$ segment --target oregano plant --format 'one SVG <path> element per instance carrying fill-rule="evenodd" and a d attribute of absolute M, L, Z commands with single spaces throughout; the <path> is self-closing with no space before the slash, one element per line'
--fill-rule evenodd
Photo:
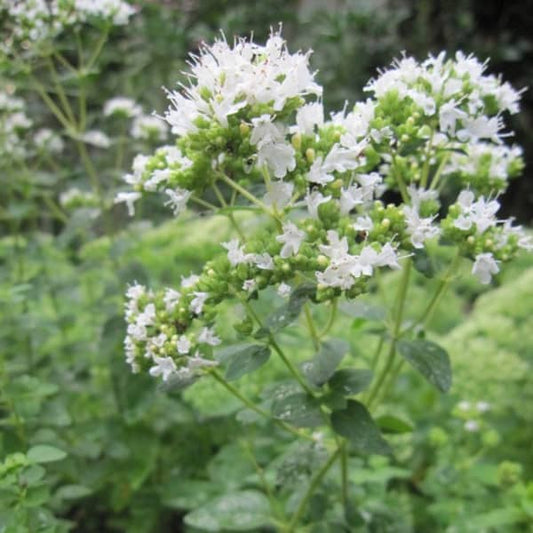
<path fill-rule="evenodd" d="M 356 524 L 348 472 L 350 456 L 395 453 L 382 432 L 409 433 L 411 424 L 391 415 L 375 416 L 401 372 L 417 372 L 443 394 L 453 385 L 449 354 L 430 338 L 427 326 L 451 282 L 463 274 L 488 285 L 521 249 L 532 250 L 532 241 L 521 228 L 498 216 L 499 197 L 523 166 L 520 148 L 505 142 L 512 134 L 504 120 L 519 111 L 520 92 L 486 71 L 486 64 L 467 54 L 429 56 L 421 62 L 403 55 L 364 87 L 369 98 L 325 117 L 322 90 L 309 66 L 310 53 L 290 53 L 280 33 L 273 31 L 264 46 L 243 38 L 230 43 L 223 37 L 191 56 L 187 82 L 168 94 L 170 104 L 163 116 L 176 140 L 150 155 L 138 154 L 125 181 L 129 188 L 116 196 L 133 212 L 135 203 L 145 194 L 159 193 L 177 218 L 188 206 L 205 216 L 225 216 L 235 233 L 201 269 L 162 291 L 132 282 L 127 291 L 125 353 L 133 373 L 148 373 L 169 387 L 186 387 L 198 380 L 214 380 L 240 401 L 252 420 L 264 419 L 295 439 L 310 443 L 320 458 L 295 501 L 278 509 L 276 489 L 264 478 L 264 491 L 246 491 L 232 500 L 222 493 L 211 505 L 219 524 L 206 507 L 189 514 L 189 525 L 201 528 L 215 519 L 214 528 L 248 530 L 269 525 L 290 533 L 316 521 L 310 503 L 335 464 L 340 465 L 337 487 L 346 531 Z M 340 315 L 378 323 L 376 351 L 358 364 L 348 356 L 350 335 L 358 335 L 356 327 L 339 339 L 331 334 Z M 238 380 L 270 363 L 275 357 L 285 366 L 286 382 L 256 396 L 243 394 Z M 418 320 L 405 320 L 415 270 L 429 278 L 433 287 Z M 381 290 L 384 275 L 399 270 L 396 293 L 388 310 L 371 304 L 361 296 Z M 305 328 L 309 353 L 305 361 L 295 360 L 284 335 L 288 326 Z M 445 268 L 435 269 L 435 256 L 447 258 Z M 232 331 L 220 317 L 229 313 L 234 318 Z"/>

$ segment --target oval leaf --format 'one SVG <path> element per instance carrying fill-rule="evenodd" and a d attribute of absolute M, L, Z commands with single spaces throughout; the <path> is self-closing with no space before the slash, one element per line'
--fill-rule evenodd
<path fill-rule="evenodd" d="M 349 351 L 349 344 L 345 341 L 341 339 L 330 339 L 322 344 L 320 350 L 313 359 L 302 364 L 302 371 L 309 381 L 315 385 L 320 386 L 326 382 L 333 374 L 344 356 Z"/>
<path fill-rule="evenodd" d="M 29 449 L 27 455 L 29 460 L 35 463 L 45 463 L 58 461 L 63 459 L 67 456 L 66 452 L 57 448 L 53 446 L 47 445 L 36 445 Z"/>
<path fill-rule="evenodd" d="M 211 501 L 185 516 L 184 520 L 187 525 L 204 531 L 216 532 L 225 530 L 236 531 L 255 531 L 270 524 L 270 511 L 268 499 L 260 492 L 249 490 L 227 494 Z"/>
<path fill-rule="evenodd" d="M 366 389 L 371 382 L 373 377 L 373 372 L 368 369 L 342 369 L 336 371 L 330 379 L 328 383 L 331 389 L 336 392 L 345 396 L 349 396 L 354 395 Z"/>
<path fill-rule="evenodd" d="M 381 430 L 386 433 L 402 434 L 412 432 L 414 428 L 410 423 L 397 417 L 390 415 L 382 415 L 375 420 Z"/>
<path fill-rule="evenodd" d="M 224 362 L 226 366 L 225 378 L 229 381 L 236 380 L 246 374 L 254 371 L 267 362 L 270 356 L 270 347 L 258 344 L 239 344 L 224 348 L 217 353 L 217 358 Z"/>
<path fill-rule="evenodd" d="M 272 406 L 272 413 L 274 417 L 292 424 L 299 427 L 315 427 L 323 423 L 323 419 L 319 405 L 312 397 L 302 392 L 298 392 L 274 400 Z"/>
<path fill-rule="evenodd" d="M 452 382 L 452 377 L 450 361 L 448 353 L 441 347 L 435 343 L 422 339 L 416 339 L 414 340 L 400 340 L 397 346 L 399 353 L 416 369 L 433 385 L 442 392 L 449 392 Z"/>
<path fill-rule="evenodd" d="M 365 406 L 360 402 L 353 400 L 349 400 L 346 408 L 342 410 L 334 411 L 331 416 L 331 421 L 334 431 L 340 435 L 348 439 L 352 446 L 358 451 L 377 454 L 386 454 L 390 452 L 389 446 L 382 436 L 377 426 Z"/>

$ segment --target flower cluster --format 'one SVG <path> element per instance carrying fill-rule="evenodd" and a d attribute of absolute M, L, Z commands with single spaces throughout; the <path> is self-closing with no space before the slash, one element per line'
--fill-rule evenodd
<path fill-rule="evenodd" d="M 15 97 L 8 93 L 0 90 L 0 157 L 3 165 L 7 162 L 23 158 L 27 152 L 27 144 L 25 140 L 26 134 L 32 125 L 32 121 L 26 114 L 25 103 L 22 99 Z"/>
<path fill-rule="evenodd" d="M 130 18 L 135 12 L 135 8 L 124 0 L 11 0 L 0 7 L 0 15 L 4 10 L 7 17 L 7 22 L 11 35 L 9 40 L 17 42 L 24 41 L 37 42 L 53 38 L 64 30 L 86 23 L 103 23 L 118 26 L 127 24 Z"/>
<path fill-rule="evenodd" d="M 510 260 L 520 248 L 531 249 L 531 242 L 521 229 L 495 217 L 499 207 L 496 197 L 521 167 L 520 149 L 503 144 L 503 112 L 517 113 L 519 94 L 498 78 L 484 73 L 486 66 L 459 53 L 454 60 L 431 56 L 421 64 L 405 56 L 365 87 L 374 96 L 326 119 L 320 99 L 321 91 L 308 67 L 308 54 L 290 54 L 279 33 L 273 32 L 264 47 L 242 39 L 230 46 L 223 38 L 191 59 L 190 83 L 169 94 L 171 104 L 165 116 L 177 143 L 162 147 L 151 156 L 137 155 L 131 172 L 123 178 L 132 189 L 119 193 L 117 200 L 125 202 L 131 214 L 143 193 L 164 193 L 175 216 L 182 212 L 191 200 L 213 212 L 244 206 L 268 217 L 263 230 L 247 237 L 241 228 L 238 238 L 222 244 L 221 254 L 206 264 L 200 275 L 183 280 L 180 287 L 154 293 L 136 285 L 128 291 L 126 353 L 133 370 L 147 368 L 153 375 L 191 377 L 212 364 L 210 344 L 201 341 L 201 331 L 212 331 L 217 304 L 232 297 L 245 302 L 269 286 L 276 287 L 280 295 L 294 294 L 301 279 L 313 284 L 311 299 L 316 302 L 332 301 L 344 295 L 352 299 L 367 290 L 368 282 L 378 269 L 399 269 L 408 257 L 425 249 L 429 241 L 440 239 L 457 247 L 460 255 L 473 261 L 472 272 L 485 284 L 499 271 L 499 263 Z M 440 193 L 444 184 L 448 184 L 445 194 L 458 194 L 457 201 L 446 209 Z M 401 202 L 383 202 L 384 192 L 393 200 L 401 196 Z M 461 163 L 470 153 L 469 166 Z"/>
<path fill-rule="evenodd" d="M 480 401 L 474 403 L 464 400 L 458 403 L 455 409 L 454 413 L 456 417 L 464 421 L 464 429 L 468 432 L 478 432 L 482 424 L 482 416 L 491 410 L 491 406 L 488 402 Z"/>

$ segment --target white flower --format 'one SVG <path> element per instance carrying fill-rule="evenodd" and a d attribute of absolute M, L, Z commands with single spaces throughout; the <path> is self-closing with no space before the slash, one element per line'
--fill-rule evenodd
<path fill-rule="evenodd" d="M 178 303 L 182 295 L 177 291 L 171 288 L 166 288 L 163 299 L 167 311 L 172 312 Z"/>
<path fill-rule="evenodd" d="M 181 286 L 184 288 L 190 288 L 194 286 L 200 279 L 199 275 L 191 274 L 190 276 L 181 278 Z"/>
<path fill-rule="evenodd" d="M 457 102 L 450 100 L 442 105 L 439 110 L 439 123 L 441 132 L 454 136 L 456 131 L 456 124 L 458 120 L 463 120 L 467 117 L 466 113 L 457 107 Z"/>
<path fill-rule="evenodd" d="M 296 115 L 296 126 L 290 129 L 293 132 L 298 132 L 307 135 L 311 135 L 314 133 L 315 127 L 322 127 L 324 123 L 324 113 L 322 103 L 318 102 L 314 102 L 305 105 L 298 109 Z"/>
<path fill-rule="evenodd" d="M 231 266 L 236 266 L 243 263 L 251 263 L 254 259 L 254 254 L 246 254 L 244 251 L 244 247 L 240 245 L 238 239 L 234 239 L 221 245 L 228 251 L 227 256 Z"/>
<path fill-rule="evenodd" d="M 465 190 L 460 193 L 457 202 L 462 213 L 454 220 L 454 226 L 462 230 L 469 230 L 474 223 L 479 234 L 484 233 L 487 229 L 496 225 L 497 221 L 495 215 L 501 205 L 495 200 L 487 201 L 482 196 L 474 203 L 474 194 L 470 191 Z"/>
<path fill-rule="evenodd" d="M 185 208 L 188 201 L 192 193 L 184 189 L 178 188 L 174 190 L 170 189 L 165 189 L 165 193 L 171 198 L 164 205 L 169 205 L 172 209 L 175 216 L 176 216 Z"/>
<path fill-rule="evenodd" d="M 373 172 L 368 174 L 357 174 L 356 178 L 361 186 L 363 193 L 363 198 L 364 202 L 371 202 L 374 198 L 375 195 L 377 197 L 381 195 L 380 189 L 383 179 L 377 172 Z"/>
<path fill-rule="evenodd" d="M 334 176 L 325 171 L 323 163 L 323 158 L 318 156 L 311 166 L 307 175 L 306 176 L 307 181 L 321 185 L 325 185 L 330 182 L 334 180 Z"/>
<path fill-rule="evenodd" d="M 263 198 L 263 202 L 268 206 L 274 206 L 278 209 L 282 209 L 289 205 L 291 200 L 294 189 L 294 184 L 290 182 L 276 181 L 268 184 L 266 193 Z"/>
<path fill-rule="evenodd" d="M 493 142 L 498 144 L 501 143 L 501 136 L 498 132 L 503 128 L 503 123 L 501 117 L 492 117 L 480 116 L 475 118 L 467 118 L 463 120 L 464 128 L 457 132 L 457 136 L 460 141 L 465 142 L 470 140 L 489 139 Z"/>
<path fill-rule="evenodd" d="M 209 296 L 207 292 L 199 292 L 197 291 L 193 293 L 195 297 L 193 299 L 190 304 L 190 309 L 194 314 L 199 315 L 202 313 L 203 307 L 205 303 Z"/>
<path fill-rule="evenodd" d="M 136 341 L 143 341 L 147 340 L 147 331 L 145 326 L 137 323 L 133 323 L 128 325 L 127 332 L 132 339 Z"/>
<path fill-rule="evenodd" d="M 196 370 L 208 367 L 213 367 L 219 364 L 217 361 L 209 360 L 201 357 L 197 350 L 193 357 L 189 358 L 187 362 L 188 369 L 194 373 Z"/>
<path fill-rule="evenodd" d="M 318 219 L 318 207 L 322 204 L 328 202 L 333 197 L 329 196 L 323 196 L 319 191 L 315 190 L 315 191 L 307 193 L 305 199 L 310 216 L 315 219 Z"/>
<path fill-rule="evenodd" d="M 371 218 L 367 215 L 363 215 L 365 216 L 360 216 L 356 218 L 356 222 L 352 225 L 353 229 L 357 230 L 358 231 L 369 231 L 373 229 L 373 222 Z"/>
<path fill-rule="evenodd" d="M 144 140 L 157 139 L 155 140 L 164 141 L 167 137 L 168 129 L 167 125 L 158 117 L 154 116 L 141 115 L 136 117 L 133 121 L 130 132 L 133 138 Z"/>
<path fill-rule="evenodd" d="M 257 283 L 255 279 L 244 280 L 242 287 L 242 289 L 248 292 L 252 292 L 256 290 L 257 286 Z"/>
<path fill-rule="evenodd" d="M 305 232 L 297 228 L 297 226 L 291 222 L 285 222 L 282 227 L 283 233 L 275 238 L 277 241 L 283 244 L 283 246 L 280 252 L 280 257 L 285 259 L 298 253 L 301 244 L 305 238 Z"/>
<path fill-rule="evenodd" d="M 269 171 L 277 178 L 281 179 L 290 171 L 294 170 L 296 166 L 295 153 L 293 146 L 280 141 L 280 143 L 267 143 L 260 146 L 257 156 L 257 167 L 262 168 L 265 164 Z"/>
<path fill-rule="evenodd" d="M 434 217 L 421 218 L 416 207 L 404 206 L 403 211 L 405 219 L 407 232 L 410 236 L 411 243 L 416 248 L 421 250 L 424 246 L 424 242 L 439 235 L 441 229 L 433 225 Z"/>
<path fill-rule="evenodd" d="M 134 204 L 137 200 L 141 198 L 141 193 L 137 192 L 118 192 L 114 200 L 114 204 L 121 203 L 126 203 L 128 211 L 129 216 L 133 216 L 135 212 Z"/>
<path fill-rule="evenodd" d="M 105 149 L 110 147 L 111 141 L 107 135 L 101 131 L 95 130 L 89 130 L 82 134 L 80 137 L 81 140 L 88 144 L 90 144 L 96 147 L 103 148 Z"/>
<path fill-rule="evenodd" d="M 150 375 L 155 377 L 162 376 L 163 381 L 167 381 L 171 375 L 173 375 L 177 370 L 175 362 L 169 357 L 162 357 L 154 356 L 153 359 L 155 363 L 155 366 L 152 366 L 149 370 Z"/>
<path fill-rule="evenodd" d="M 273 116 L 266 114 L 264 114 L 259 117 L 252 119 L 253 129 L 250 138 L 250 144 L 259 146 L 259 148 L 265 145 L 284 141 L 284 132 L 278 125 L 273 122 Z"/>
<path fill-rule="evenodd" d="M 473 420 L 469 420 L 465 422 L 464 427 L 466 431 L 471 432 L 477 432 L 479 429 L 479 424 L 477 421 Z"/>
<path fill-rule="evenodd" d="M 191 348 L 191 343 L 189 339 L 184 335 L 181 335 L 178 339 L 176 346 L 178 353 L 183 355 L 188 354 Z"/>
<path fill-rule="evenodd" d="M 137 324 L 145 326 L 151 326 L 155 323 L 156 313 L 155 305 L 152 303 L 148 303 L 145 307 L 142 313 L 139 314 L 137 318 Z"/>
<path fill-rule="evenodd" d="M 64 148 L 64 143 L 60 136 L 51 130 L 47 128 L 42 128 L 36 132 L 34 138 L 34 142 L 37 147 L 42 150 L 45 150 L 51 153 L 56 154 L 61 153 Z"/>
<path fill-rule="evenodd" d="M 491 253 L 481 253 L 476 256 L 475 261 L 472 268 L 472 273 L 479 279 L 482 284 L 490 284 L 492 277 L 492 275 L 497 274 L 500 270 L 496 261 Z"/>
<path fill-rule="evenodd" d="M 252 257 L 255 264 L 259 269 L 266 270 L 273 270 L 275 265 L 273 259 L 267 252 L 260 254 L 256 254 Z"/>
<path fill-rule="evenodd" d="M 292 291 L 291 286 L 283 282 L 281 282 L 277 290 L 278 295 L 282 297 L 288 297 Z"/>
<path fill-rule="evenodd" d="M 104 116 L 111 116 L 115 114 L 120 115 L 124 117 L 129 118 L 139 115 L 142 111 L 139 105 L 137 105 L 133 99 L 126 97 L 115 97 L 106 101 L 104 105 L 103 112 Z"/>
<path fill-rule="evenodd" d="M 198 336 L 198 342 L 214 346 L 221 344 L 221 339 L 217 336 L 212 328 L 204 327 Z"/>
<path fill-rule="evenodd" d="M 465 400 L 464 400 L 458 403 L 458 409 L 462 411 L 468 411 L 470 410 L 472 406 L 470 402 Z"/>
<path fill-rule="evenodd" d="M 400 269 L 401 267 L 398 261 L 398 256 L 396 251 L 390 243 L 386 243 L 382 248 L 381 252 L 379 253 L 374 261 L 374 266 L 382 267 L 387 266 L 392 269 Z"/>
<path fill-rule="evenodd" d="M 342 215 L 346 215 L 355 207 L 364 203 L 363 196 L 363 189 L 356 185 L 352 185 L 347 188 L 342 188 L 340 195 L 340 211 Z"/>
<path fill-rule="evenodd" d="M 355 147 L 346 148 L 341 146 L 340 144 L 335 144 L 326 157 L 323 164 L 322 169 L 323 172 L 333 172 L 331 171 L 344 172 L 357 168 L 360 164 L 359 157 L 364 147 L 362 144 Z"/>
<path fill-rule="evenodd" d="M 490 410 L 491 407 L 489 403 L 485 401 L 480 401 L 476 403 L 476 408 L 478 412 L 483 413 L 484 413 Z"/>

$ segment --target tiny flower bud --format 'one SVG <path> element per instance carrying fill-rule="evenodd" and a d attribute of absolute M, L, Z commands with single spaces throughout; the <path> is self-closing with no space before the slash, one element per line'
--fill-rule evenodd
<path fill-rule="evenodd" d="M 297 150 L 300 150 L 301 146 L 301 136 L 298 132 L 297 134 L 293 135 L 291 141 L 292 146 Z"/>
<path fill-rule="evenodd" d="M 386 229 L 390 227 L 390 219 L 386 218 L 382 220 L 381 225 L 382 227 Z"/>
<path fill-rule="evenodd" d="M 246 135 L 249 133 L 250 129 L 249 125 L 243 122 L 241 122 L 239 126 L 240 131 L 241 135 L 245 136 Z"/>
<path fill-rule="evenodd" d="M 315 154 L 315 150 L 311 148 L 308 148 L 305 153 L 307 160 L 310 163 L 314 162 L 316 153 Z"/>
<path fill-rule="evenodd" d="M 328 266 L 329 262 L 328 258 L 325 255 L 321 254 L 317 256 L 317 261 L 320 266 L 324 267 Z"/>

